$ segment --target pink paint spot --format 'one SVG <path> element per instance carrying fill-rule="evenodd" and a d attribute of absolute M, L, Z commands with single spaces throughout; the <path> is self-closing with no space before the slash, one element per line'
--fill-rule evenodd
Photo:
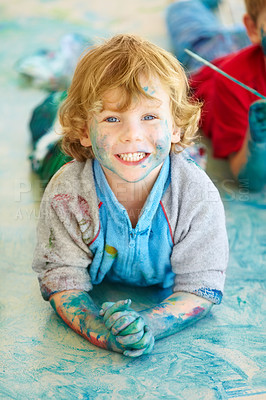
<path fill-rule="evenodd" d="M 62 208 L 66 213 L 68 210 L 68 205 L 71 199 L 71 196 L 68 194 L 58 194 L 53 197 L 51 204 L 54 209 L 55 210 L 59 210 L 57 209 Z"/>
<path fill-rule="evenodd" d="M 69 201 L 70 197 L 68 194 L 58 194 L 54 196 L 54 199 L 57 201 Z"/>
<path fill-rule="evenodd" d="M 199 307 L 196 307 L 192 310 L 193 311 L 187 314 L 186 315 L 190 317 L 190 316 L 193 317 L 199 314 L 204 312 L 206 310 L 202 307 L 198 306 Z"/>
<path fill-rule="evenodd" d="M 90 212 L 88 203 L 87 202 L 84 198 L 79 195 L 78 196 L 78 203 L 81 211 L 83 215 L 90 216 Z"/>

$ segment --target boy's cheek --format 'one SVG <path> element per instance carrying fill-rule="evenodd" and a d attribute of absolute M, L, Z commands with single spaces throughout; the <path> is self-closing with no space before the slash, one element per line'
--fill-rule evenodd
<path fill-rule="evenodd" d="M 155 141 L 154 146 L 155 146 L 156 158 L 159 158 L 164 157 L 169 153 L 171 145 L 170 138 L 169 137 Z"/>

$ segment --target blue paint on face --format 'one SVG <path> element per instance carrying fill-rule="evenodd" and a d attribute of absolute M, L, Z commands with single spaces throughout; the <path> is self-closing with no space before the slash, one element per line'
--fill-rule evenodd
<path fill-rule="evenodd" d="M 153 89 L 155 88 L 149 88 L 149 86 L 142 87 L 142 89 L 148 94 L 152 96 L 157 92 Z"/>
<path fill-rule="evenodd" d="M 152 99 L 141 97 L 128 109 L 124 111 L 119 111 L 119 102 L 121 98 L 121 93 L 120 89 L 116 89 L 110 90 L 104 99 L 104 109 L 97 115 L 90 128 L 90 138 L 94 154 L 104 169 L 107 179 L 110 171 L 126 182 L 138 182 L 146 178 L 153 172 L 153 179 L 159 174 L 160 167 L 170 152 L 172 132 L 170 130 L 173 124 L 168 93 L 158 83 L 156 91 L 156 98 Z M 130 164 L 125 164 L 119 159 L 120 154 L 138 153 L 141 152 L 146 153 L 147 157 L 142 163 Z M 150 94 L 154 91 L 154 87 L 143 86 L 143 89 Z"/>
<path fill-rule="evenodd" d="M 95 156 L 102 165 L 108 164 L 108 159 L 107 155 L 109 150 L 110 150 L 110 146 L 108 146 L 108 139 L 107 135 L 101 136 L 98 135 L 98 131 L 96 123 L 92 128 L 91 130 L 91 134 L 90 136 L 92 144 L 92 148 Z M 109 168 L 112 172 L 114 170 L 112 169 L 109 164 Z"/>

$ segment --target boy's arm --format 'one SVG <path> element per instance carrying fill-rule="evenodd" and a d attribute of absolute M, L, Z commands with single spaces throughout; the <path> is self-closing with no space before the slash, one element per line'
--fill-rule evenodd
<path fill-rule="evenodd" d="M 190 293 L 184 292 L 176 292 L 155 307 L 141 311 L 140 314 L 146 323 L 150 328 L 156 340 L 169 336 L 176 333 L 193 324 L 202 318 L 206 316 L 213 306 L 213 303 L 206 299 Z"/>
<path fill-rule="evenodd" d="M 211 310 L 213 303 L 206 299 L 190 293 L 184 292 L 176 292 L 155 307 L 141 311 L 139 311 L 139 315 L 143 318 L 145 322 L 150 329 L 153 337 L 156 340 L 169 336 L 178 332 L 202 318 Z M 117 337 L 120 343 L 123 343 L 124 337 L 130 327 L 129 325 L 126 333 L 122 319 L 116 309 L 118 303 L 103 303 L 101 314 L 105 314 L 105 324 Z M 138 341 L 135 344 L 136 351 L 138 348 Z"/>
<path fill-rule="evenodd" d="M 121 346 L 116 344 L 115 337 L 106 328 L 99 314 L 99 310 L 91 298 L 86 292 L 77 290 L 70 290 L 68 291 L 63 291 L 52 295 L 49 299 L 51 305 L 56 312 L 63 320 L 69 326 L 77 333 L 85 338 L 91 343 L 99 347 L 123 353 L 123 350 Z"/>
<path fill-rule="evenodd" d="M 125 314 L 131 321 L 131 326 L 136 328 L 132 336 L 132 329 L 125 337 L 125 343 L 121 343 L 117 342 L 116 337 L 110 330 L 106 328 L 103 318 L 99 313 L 99 310 L 87 292 L 76 290 L 69 290 L 56 293 L 51 296 L 49 300 L 53 308 L 62 319 L 68 325 L 77 333 L 85 338 L 91 343 L 99 347 L 117 352 L 124 353 L 125 355 L 135 357 L 150 352 L 153 346 L 148 343 L 144 342 L 138 347 L 139 351 L 136 353 L 134 348 L 131 348 L 132 338 L 134 343 L 136 336 L 141 336 L 138 338 L 146 337 L 145 332 L 147 328 L 139 314 L 128 308 L 130 305 L 130 300 L 122 300 L 116 303 L 116 310 L 120 318 Z"/>

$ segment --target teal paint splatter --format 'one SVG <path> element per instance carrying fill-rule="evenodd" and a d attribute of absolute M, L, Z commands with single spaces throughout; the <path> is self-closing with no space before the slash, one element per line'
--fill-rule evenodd
<path fill-rule="evenodd" d="M 149 91 L 149 87 L 147 86 L 146 86 L 142 88 L 145 92 L 151 96 L 153 96 L 156 92 L 154 89 L 150 91 L 150 93 L 148 93 Z"/>

